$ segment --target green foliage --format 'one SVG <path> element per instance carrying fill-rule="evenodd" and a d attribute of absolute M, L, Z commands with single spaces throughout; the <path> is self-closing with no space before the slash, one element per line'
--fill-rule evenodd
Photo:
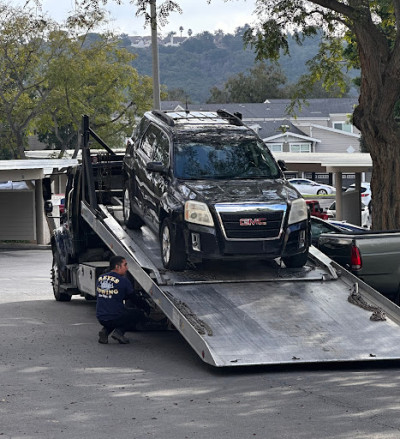
<path fill-rule="evenodd" d="M 160 72 L 160 80 L 169 90 L 182 89 L 192 102 L 202 103 L 214 97 L 217 89 L 221 90 L 229 79 L 238 74 L 243 74 L 255 66 L 255 53 L 250 47 L 244 48 L 243 36 L 249 25 L 236 29 L 235 34 L 225 34 L 219 30 L 212 35 L 208 31 L 189 38 L 178 47 L 159 46 Z M 288 40 L 291 56 L 285 56 L 281 53 L 279 65 L 288 82 L 294 84 L 306 71 L 306 61 L 312 56 L 318 53 L 321 37 L 320 33 L 313 37 L 304 37 L 300 35 L 288 34 Z M 152 75 L 152 67 L 151 48 L 138 48 L 132 47 L 127 50 L 138 55 L 132 63 L 140 74 Z M 301 47 L 296 44 L 296 38 L 303 40 Z"/>
<path fill-rule="evenodd" d="M 84 37 L 69 39 L 62 55 L 49 68 L 49 77 L 54 90 L 48 102 L 48 110 L 39 121 L 38 132 L 45 135 L 52 125 L 51 131 L 63 145 L 62 149 L 69 147 L 72 138 L 77 138 L 81 125 L 81 114 L 89 114 L 92 126 L 105 141 L 115 147 L 123 145 L 125 136 L 131 132 L 136 114 L 141 114 L 151 106 L 151 79 L 139 76 L 136 71 L 131 65 L 134 56 L 118 45 L 118 41 L 111 35 L 102 35 L 87 44 Z M 62 134 L 66 133 L 66 126 L 71 134 L 65 138 Z"/>
<path fill-rule="evenodd" d="M 36 15 L 27 10 L 0 4 L 1 25 L 0 32 L 0 149 L 3 156 L 23 157 L 29 134 L 38 133 L 41 139 L 46 139 L 63 150 L 78 140 L 82 114 L 91 115 L 92 124 L 102 137 L 113 146 L 122 146 L 127 134 L 131 134 L 136 115 L 140 115 L 151 107 L 152 95 L 152 85 L 151 78 L 139 75 L 131 64 L 135 57 L 120 45 L 118 39 L 110 35 L 101 35 L 88 32 L 75 21 L 71 26 L 61 26 Z"/>
<path fill-rule="evenodd" d="M 226 81 L 222 91 L 215 87 L 211 89 L 211 97 L 207 103 L 238 103 L 242 102 L 250 103 L 263 102 L 268 98 L 281 98 L 285 97 L 281 86 L 286 83 L 286 79 L 280 68 L 274 65 L 267 66 L 265 63 L 258 63 L 250 70 L 248 74 L 240 73 L 230 78 Z"/>

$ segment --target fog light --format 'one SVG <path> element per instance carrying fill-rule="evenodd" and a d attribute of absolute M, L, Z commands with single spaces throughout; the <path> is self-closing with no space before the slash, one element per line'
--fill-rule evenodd
<path fill-rule="evenodd" d="M 305 246 L 306 242 L 306 232 L 305 230 L 301 230 L 299 234 L 299 240 L 298 244 L 299 248 L 303 248 Z"/>
<path fill-rule="evenodd" d="M 200 237 L 199 233 L 193 233 L 191 234 L 192 240 L 192 249 L 195 251 L 201 251 L 200 241 Z"/>

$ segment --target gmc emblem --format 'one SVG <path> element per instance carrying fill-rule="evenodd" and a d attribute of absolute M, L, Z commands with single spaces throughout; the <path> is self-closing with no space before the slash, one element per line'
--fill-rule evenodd
<path fill-rule="evenodd" d="M 249 218 L 241 218 L 240 221 L 240 226 L 265 226 L 267 225 L 266 218 L 253 218 L 255 219 Z"/>

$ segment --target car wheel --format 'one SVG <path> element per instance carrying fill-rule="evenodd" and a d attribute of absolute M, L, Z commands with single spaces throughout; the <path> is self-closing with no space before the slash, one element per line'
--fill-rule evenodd
<path fill-rule="evenodd" d="M 57 262 L 55 255 L 53 255 L 53 260 L 51 273 L 52 275 L 52 283 L 54 296 L 56 300 L 57 301 L 64 302 L 68 302 L 70 301 L 72 296 L 69 294 L 63 292 L 60 287 L 61 283 L 63 283 L 64 279 L 63 278 L 62 273 Z"/>
<path fill-rule="evenodd" d="M 317 195 L 326 195 L 328 194 L 327 190 L 323 189 L 320 189 L 317 191 Z"/>
<path fill-rule="evenodd" d="M 308 258 L 308 249 L 306 252 L 292 256 L 288 257 L 283 257 L 282 259 L 285 264 L 287 268 L 299 268 L 303 267 L 306 263 Z"/>
<path fill-rule="evenodd" d="M 132 210 L 131 204 L 131 200 L 129 188 L 126 182 L 123 195 L 123 212 L 124 222 L 126 226 L 130 229 L 140 229 L 144 224 L 143 220 L 136 214 Z"/>
<path fill-rule="evenodd" d="M 182 233 L 177 232 L 167 217 L 162 223 L 160 234 L 161 258 L 165 268 L 177 271 L 181 271 L 185 269 L 187 260 L 185 249 L 184 240 Z"/>

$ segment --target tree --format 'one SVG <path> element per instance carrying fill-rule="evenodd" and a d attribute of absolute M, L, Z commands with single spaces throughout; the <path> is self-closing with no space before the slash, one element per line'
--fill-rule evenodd
<path fill-rule="evenodd" d="M 400 31 L 399 27 L 400 11 L 399 2 L 390 0 L 369 1 L 365 0 L 319 0 L 311 1 L 289 0 L 260 0 L 257 4 L 256 12 L 260 20 L 259 24 L 247 30 L 245 36 L 246 43 L 255 47 L 259 59 L 277 59 L 281 50 L 288 54 L 288 29 L 296 30 L 297 41 L 301 43 L 300 31 L 303 36 L 314 36 L 323 27 L 324 37 L 318 55 L 309 61 L 310 82 L 322 80 L 326 87 L 343 84 L 342 62 L 344 61 L 341 40 L 337 37 L 346 35 L 356 49 L 356 58 L 361 70 L 361 81 L 359 103 L 353 113 L 353 123 L 360 131 L 371 155 L 373 166 L 371 187 L 373 195 L 373 229 L 400 229 L 400 199 L 398 195 L 400 184 L 400 126 L 396 118 L 397 108 L 400 98 Z M 304 89 L 299 91 L 297 99 L 304 98 Z"/>
<path fill-rule="evenodd" d="M 174 101 L 179 101 L 183 103 L 187 103 L 190 104 L 191 102 L 186 91 L 184 89 L 180 88 L 172 88 L 174 89 L 169 89 L 167 93 L 167 100 Z"/>
<path fill-rule="evenodd" d="M 111 146 L 122 146 L 126 136 L 131 134 L 136 116 L 151 108 L 152 90 L 150 77 L 140 76 L 131 64 L 135 56 L 120 46 L 120 39 L 110 34 L 102 35 L 91 33 L 91 22 L 71 18 L 63 27 L 43 17 L 39 18 L 25 10 L 2 6 L 0 10 L 2 21 L 0 29 L 0 113 L 0 145 L 2 157 L 10 157 L 10 150 L 14 158 L 24 158 L 28 135 L 35 133 L 60 147 L 62 156 L 66 148 L 70 148 L 72 143 L 79 148 L 81 121 L 82 114 L 91 115 L 92 125 Z M 100 15 L 97 10 L 93 20 L 98 24 Z"/>
<path fill-rule="evenodd" d="M 6 129 L 9 134 L 8 142 L 4 146 L 7 150 L 11 149 L 14 158 L 24 158 L 28 134 L 32 128 L 33 120 L 46 111 L 46 102 L 51 90 L 46 75 L 46 67 L 61 52 L 62 39 L 55 39 L 50 43 L 47 38 L 57 30 L 56 23 L 36 18 L 28 11 L 6 5 L 0 5 L 0 18 L 2 25 L 0 29 L 0 122 L 2 130 Z"/>
<path fill-rule="evenodd" d="M 125 137 L 131 134 L 135 121 L 135 116 L 140 115 L 151 107 L 152 96 L 151 77 L 140 76 L 130 64 L 135 57 L 119 45 L 119 40 L 111 35 L 102 35 L 87 47 L 84 36 L 69 39 L 62 55 L 49 65 L 49 82 L 52 86 L 52 92 L 48 99 L 47 110 L 38 121 L 38 132 L 43 135 L 47 133 L 52 133 L 61 147 L 60 157 L 69 148 L 73 139 L 80 139 L 81 119 L 82 114 L 88 114 L 91 118 L 91 125 L 105 141 L 113 147 L 123 146 Z M 74 144 L 79 148 L 79 141 Z"/>
<path fill-rule="evenodd" d="M 211 89 L 211 98 L 206 102 L 211 103 L 234 103 L 258 103 L 263 102 L 268 98 L 280 98 L 285 97 L 284 90 L 280 87 L 286 83 L 286 78 L 278 66 L 270 65 L 268 66 L 264 63 L 259 62 L 251 69 L 249 69 L 249 74 L 240 73 L 229 78 L 224 85 L 223 90 L 218 90 L 217 86 Z"/>

